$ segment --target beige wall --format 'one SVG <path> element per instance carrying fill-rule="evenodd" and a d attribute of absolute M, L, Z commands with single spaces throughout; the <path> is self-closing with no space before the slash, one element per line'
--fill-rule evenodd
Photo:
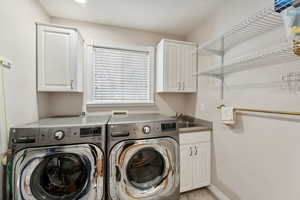
<path fill-rule="evenodd" d="M 52 18 L 51 23 L 74 27 L 78 28 L 87 42 L 88 44 L 92 41 L 100 42 L 104 44 L 136 45 L 147 46 L 155 46 L 163 38 L 167 38 L 181 40 L 184 38 L 165 34 L 160 34 L 142 31 L 131 29 L 121 28 L 110 26 L 78 21 L 76 21 L 58 18 Z M 156 102 L 156 106 L 146 107 L 108 107 L 88 108 L 88 112 L 91 114 L 97 114 L 105 112 L 111 112 L 112 109 L 123 110 L 128 110 L 131 112 L 159 112 L 170 115 L 174 115 L 177 112 L 184 112 L 185 107 L 184 104 L 185 95 L 171 94 L 163 94 L 161 95 L 157 95 Z M 51 94 L 49 98 L 51 103 L 50 104 L 49 115 L 58 115 L 74 114 L 81 113 L 82 95 L 74 94 L 65 95 L 57 93 L 55 94 Z"/>
<path fill-rule="evenodd" d="M 214 121 L 213 142 L 213 183 L 233 200 L 298 200 L 300 196 L 299 186 L 300 182 L 300 160 L 298 152 L 300 152 L 300 136 L 299 132 L 300 126 L 300 119 L 295 117 L 259 114 L 238 114 L 238 124 L 232 128 L 227 127 L 220 122 L 220 113 L 216 110 L 216 106 L 224 103 L 229 106 L 234 106 L 250 108 L 296 111 L 300 111 L 300 95 L 299 84 L 291 84 L 289 89 L 281 80 L 281 75 L 291 72 L 300 72 L 298 63 L 291 63 L 279 65 L 273 62 L 270 66 L 241 72 L 228 76 L 225 80 L 225 98 L 223 103 L 220 99 L 218 83 L 214 78 L 199 77 L 199 88 L 198 95 L 190 95 L 187 100 L 186 114 L 191 114 L 204 119 L 208 119 Z M 199 25 L 199 29 L 188 35 L 187 39 L 201 43 L 214 38 L 255 11 L 266 5 L 272 6 L 273 0 L 262 1 L 258 0 L 229 0 L 208 17 L 206 21 Z M 248 41 L 232 50 L 227 58 L 233 57 L 272 46 L 285 38 L 283 29 L 278 29 L 262 36 Z M 199 56 L 199 69 L 202 70 L 211 66 L 217 60 Z"/>
<path fill-rule="evenodd" d="M 53 17 L 52 16 L 51 21 L 54 24 L 61 24 L 66 26 L 70 26 L 78 28 L 82 34 L 85 40 L 90 41 L 98 41 L 102 43 L 115 44 L 142 45 L 146 46 L 150 45 L 156 45 L 162 38 L 179 39 L 183 39 L 183 37 L 176 36 L 167 34 L 161 34 L 148 32 L 134 29 L 124 28 L 106 25 L 97 24 L 88 22 L 71 20 Z"/>
<path fill-rule="evenodd" d="M 0 38 L 0 55 L 9 58 L 14 64 L 10 70 L 5 70 L 4 74 L 7 102 L 7 115 L 9 127 L 33 121 L 38 119 L 37 99 L 36 88 L 36 31 L 35 22 L 39 21 L 44 22 L 48 22 L 50 19 L 34 0 L 25 0 L 21 1 L 13 0 L 1 0 L 0 25 L 1 25 Z"/>

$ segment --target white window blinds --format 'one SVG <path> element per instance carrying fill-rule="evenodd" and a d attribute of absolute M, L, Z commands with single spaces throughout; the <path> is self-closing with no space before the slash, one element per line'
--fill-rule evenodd
<path fill-rule="evenodd" d="M 98 47 L 94 47 L 93 88 L 93 101 L 102 104 L 126 104 L 137 103 L 146 104 L 154 103 L 153 82 L 153 69 L 151 52 L 147 51 L 142 51 L 108 48 Z"/>

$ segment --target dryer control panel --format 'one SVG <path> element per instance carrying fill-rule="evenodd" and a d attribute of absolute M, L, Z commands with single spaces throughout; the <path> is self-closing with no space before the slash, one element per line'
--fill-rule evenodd
<path fill-rule="evenodd" d="M 146 123 L 126 124 L 122 124 L 110 125 L 108 129 L 110 137 L 125 137 L 130 138 L 130 137 L 134 138 L 141 137 L 151 137 L 162 136 L 166 133 L 175 132 L 177 132 L 177 125 L 176 121 L 172 121 L 168 122 L 160 122 Z"/>
<path fill-rule="evenodd" d="M 174 123 L 162 123 L 161 126 L 162 132 L 171 131 L 176 131 L 177 127 L 177 126 L 176 122 L 172 122 Z"/>

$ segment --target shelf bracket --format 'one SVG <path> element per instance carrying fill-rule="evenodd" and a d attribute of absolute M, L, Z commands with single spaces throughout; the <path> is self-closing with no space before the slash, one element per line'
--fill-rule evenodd
<path fill-rule="evenodd" d="M 223 56 L 224 55 L 224 51 L 222 50 L 217 50 L 205 48 L 203 48 L 204 50 L 211 53 L 219 56 Z"/>
<path fill-rule="evenodd" d="M 221 81 L 221 100 L 224 100 L 224 67 L 225 57 L 224 59 L 225 53 L 224 49 L 225 47 L 225 38 L 224 35 L 221 39 L 221 50 L 222 48 L 221 53 L 222 51 L 221 60 L 221 73 L 220 77 Z"/>
<path fill-rule="evenodd" d="M 214 74 L 215 75 L 209 75 L 211 76 L 217 79 L 218 79 L 222 80 L 223 78 L 223 76 L 222 75 L 218 75 Z"/>

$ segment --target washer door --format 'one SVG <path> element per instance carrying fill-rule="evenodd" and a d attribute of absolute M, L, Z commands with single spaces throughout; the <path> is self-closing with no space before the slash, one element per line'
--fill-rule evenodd
<path fill-rule="evenodd" d="M 81 199 L 85 197 L 89 197 L 89 199 L 102 199 L 103 195 L 103 153 L 96 145 L 84 145 L 76 145 L 58 147 L 36 148 L 26 149 L 18 152 L 14 160 L 14 199 L 39 200 L 66 200 Z"/>
<path fill-rule="evenodd" d="M 168 196 L 177 191 L 179 184 L 179 161 L 178 144 L 173 138 L 160 138 L 158 139 L 154 139 L 131 141 L 126 141 L 116 144 L 110 153 L 110 195 L 113 200 L 118 199 L 156 199 Z"/>

